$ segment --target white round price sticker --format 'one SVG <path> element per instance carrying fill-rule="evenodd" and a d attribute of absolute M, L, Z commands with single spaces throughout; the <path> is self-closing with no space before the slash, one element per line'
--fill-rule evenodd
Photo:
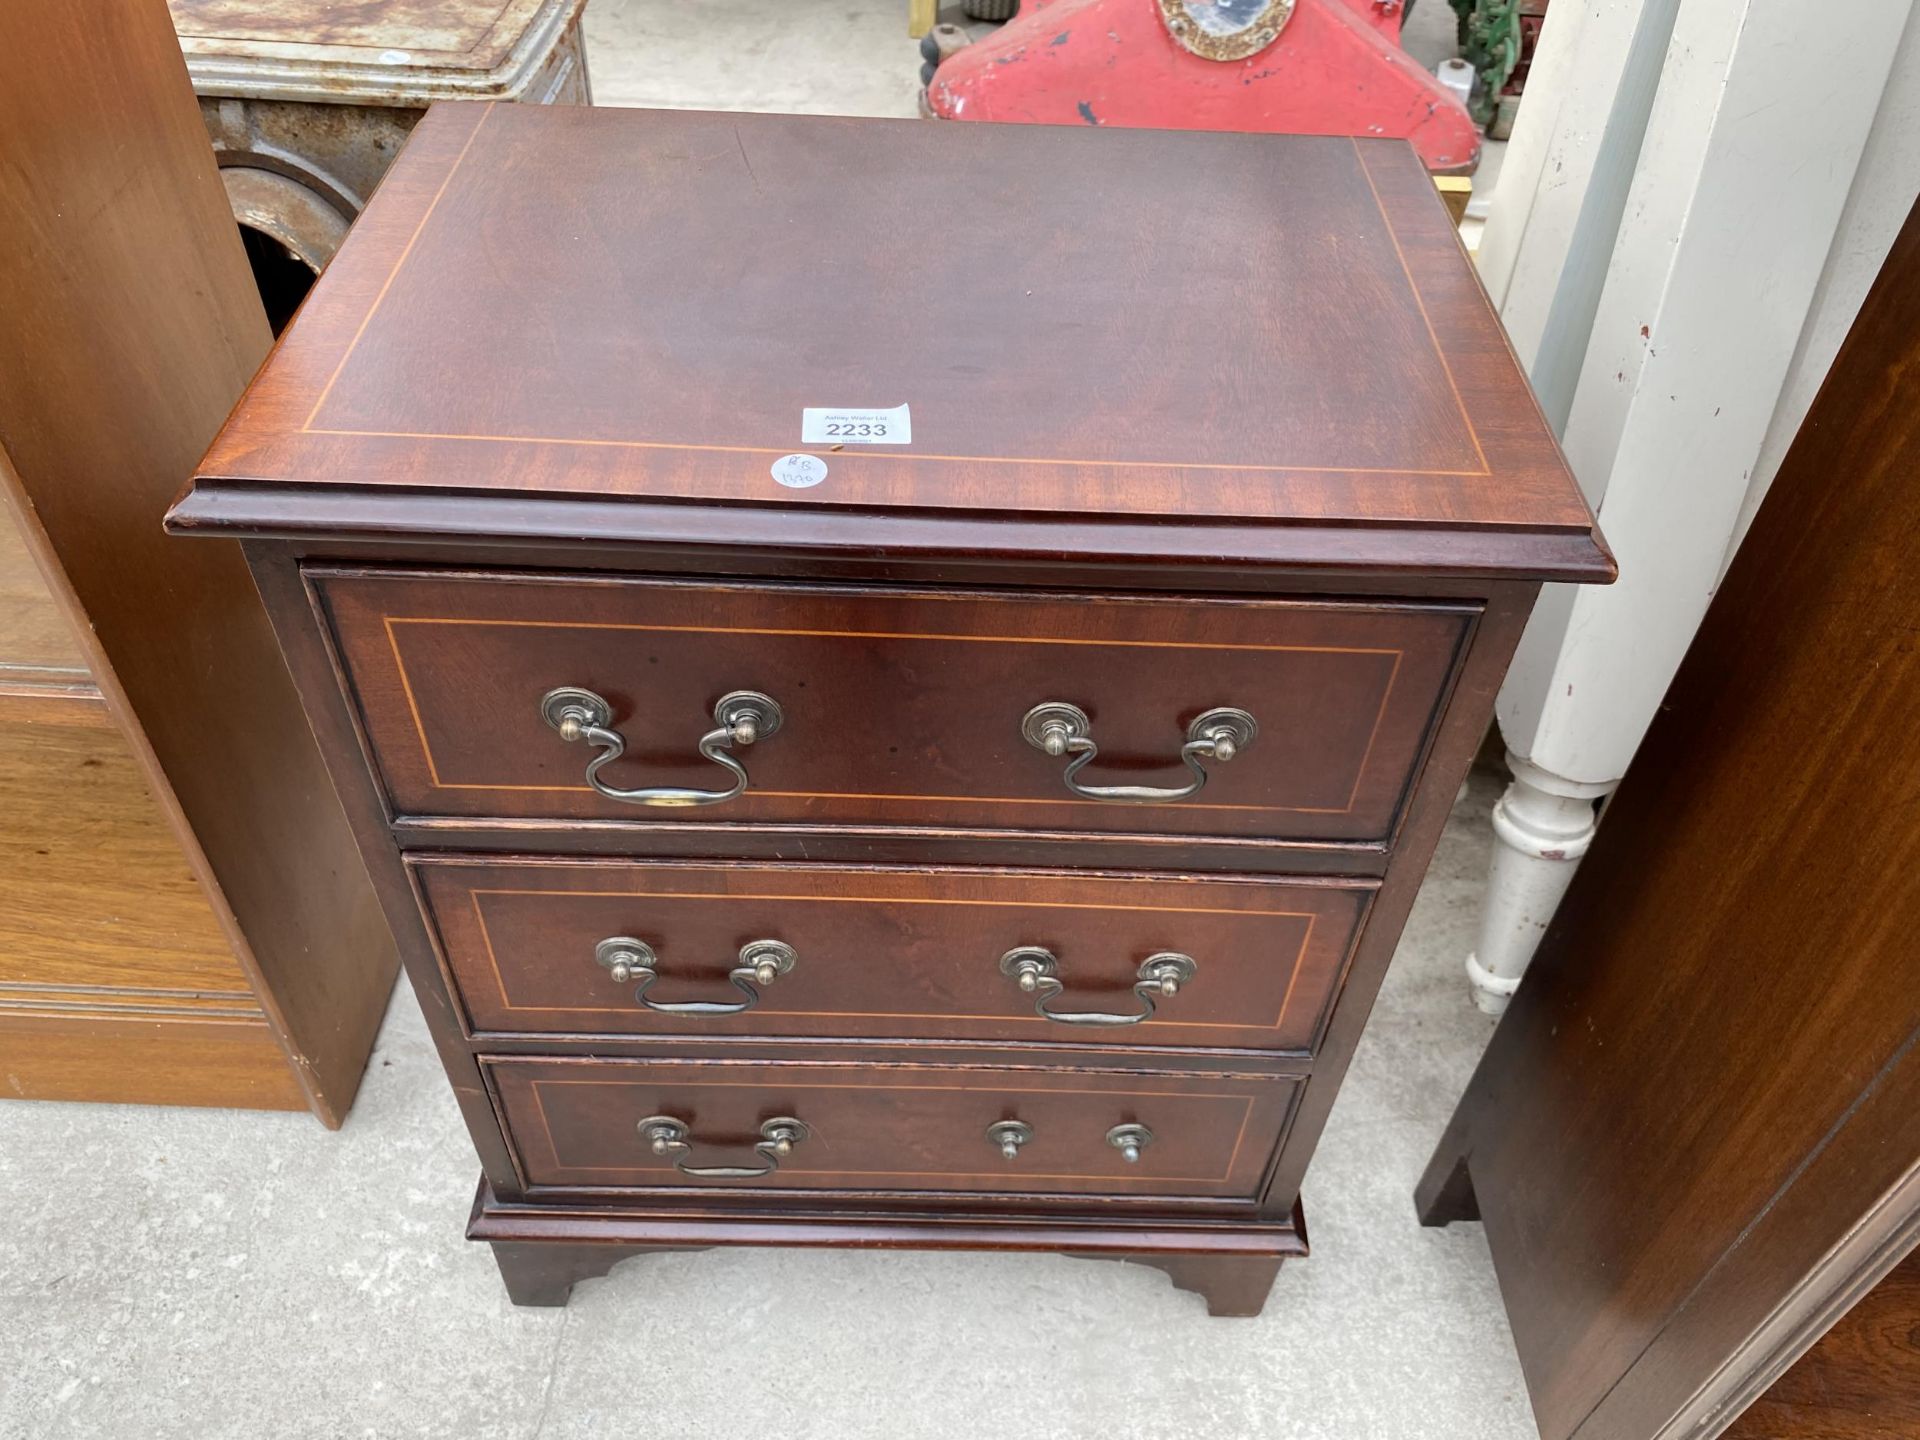
<path fill-rule="evenodd" d="M 788 454 L 773 463 L 771 470 L 772 478 L 782 486 L 790 488 L 809 488 L 822 482 L 827 476 L 828 468 L 824 460 L 814 454 Z"/>

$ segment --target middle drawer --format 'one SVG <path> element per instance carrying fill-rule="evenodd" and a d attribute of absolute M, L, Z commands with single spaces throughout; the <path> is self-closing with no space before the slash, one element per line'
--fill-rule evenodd
<path fill-rule="evenodd" d="M 1367 880 L 1198 879 L 1081 873 L 583 860 L 504 861 L 416 855 L 409 858 L 429 924 L 436 932 L 472 1035 L 552 1034 L 886 1038 L 1213 1047 L 1310 1054 L 1318 1042 L 1375 885 Z"/>

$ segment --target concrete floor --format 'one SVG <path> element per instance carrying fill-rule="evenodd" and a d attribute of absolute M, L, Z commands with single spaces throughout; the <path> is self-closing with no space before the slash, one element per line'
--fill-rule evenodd
<path fill-rule="evenodd" d="M 477 1167 L 410 990 L 400 988 L 353 1115 L 338 1135 L 297 1116 L 0 1101 L 0 1438 L 464 1437 L 468 1440 L 619 1436 L 853 1440 L 994 1435 L 996 1440 L 1202 1436 L 1219 1440 L 1530 1440 L 1529 1410 L 1480 1227 L 1421 1230 L 1409 1194 L 1492 1026 L 1468 1001 L 1461 968 L 1486 867 L 1493 782 L 1478 778 L 1453 819 L 1304 1188 L 1314 1256 L 1285 1269 L 1261 1319 L 1217 1320 L 1155 1270 L 1046 1257 L 720 1251 L 635 1260 L 580 1288 L 567 1311 L 517 1311 L 506 1302 L 488 1252 L 460 1239 Z"/>
<path fill-rule="evenodd" d="M 1414 1223 L 1409 1193 L 1492 1027 L 1469 1003 L 1461 970 L 1486 866 L 1492 782 L 1478 779 L 1454 819 L 1305 1187 L 1314 1257 L 1284 1270 L 1263 1318 L 1220 1322 L 1154 1270 L 1051 1258 L 718 1251 L 637 1261 L 580 1288 L 568 1311 L 518 1311 L 507 1303 L 488 1253 L 459 1238 L 478 1169 L 410 991 L 401 987 L 347 1128 L 332 1136 L 304 1117 L 0 1101 L 0 1440 L 119 1437 L 363 1437 L 766 1436 L 774 1440 L 996 1436 L 996 1440 L 1200 1436 L 1218 1440 L 1526 1440 L 1535 1433 L 1480 1229 L 1425 1232 Z M 912 115 L 918 58 L 904 32 L 904 0 L 591 0 L 586 19 L 599 103 Z M 1448 51 L 1446 7 L 1426 0 L 1409 44 L 1428 63 Z"/>

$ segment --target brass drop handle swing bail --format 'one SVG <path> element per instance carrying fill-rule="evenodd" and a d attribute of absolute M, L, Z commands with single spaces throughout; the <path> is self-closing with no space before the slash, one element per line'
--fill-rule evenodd
<path fill-rule="evenodd" d="M 549 691 L 540 701 L 540 712 L 547 725 L 569 743 L 585 742 L 601 752 L 586 765 L 585 780 L 601 796 L 621 803 L 662 807 L 704 806 L 732 800 L 748 790 L 749 773 L 730 751 L 752 745 L 778 732 L 785 718 L 781 706 L 769 696 L 755 691 L 735 691 L 722 696 L 713 709 L 714 728 L 699 738 L 699 753 L 734 776 L 732 784 L 722 791 L 663 786 L 628 789 L 615 788 L 600 777 L 601 770 L 624 755 L 627 740 L 612 724 L 612 706 L 594 691 L 568 686 Z"/>
<path fill-rule="evenodd" d="M 761 1139 L 752 1146 L 766 1163 L 756 1167 L 730 1166 L 690 1166 L 686 1162 L 692 1148 L 689 1124 L 675 1117 L 655 1114 L 637 1122 L 638 1133 L 655 1155 L 672 1157 L 676 1170 L 690 1178 L 728 1180 L 762 1178 L 776 1173 L 795 1148 L 810 1136 L 811 1131 L 805 1123 L 791 1116 L 777 1116 L 760 1125 Z"/>
<path fill-rule="evenodd" d="M 1071 757 L 1062 775 L 1067 790 L 1080 799 L 1122 804 L 1165 804 L 1188 800 L 1201 792 L 1209 778 L 1201 760 L 1226 765 L 1251 746 L 1258 736 L 1258 723 L 1249 712 L 1233 707 L 1217 707 L 1203 712 L 1190 723 L 1178 756 L 1193 776 L 1190 784 L 1175 788 L 1128 785 L 1094 786 L 1080 784 L 1078 776 L 1099 754 L 1090 717 L 1081 707 L 1062 701 L 1047 701 L 1030 709 L 1023 718 L 1020 732 L 1029 745 L 1052 758 Z"/>
<path fill-rule="evenodd" d="M 598 942 L 594 957 L 616 983 L 624 984 L 639 980 L 633 999 L 646 1008 L 660 1014 L 718 1016 L 737 1015 L 753 1009 L 761 1000 L 761 990 L 796 968 L 798 956 L 794 948 L 776 939 L 756 939 L 742 946 L 727 979 L 747 998 L 739 1002 L 699 1001 L 656 1001 L 647 993 L 659 976 L 660 957 L 651 944 L 631 936 L 613 936 Z"/>
<path fill-rule="evenodd" d="M 1158 1001 L 1174 997 L 1196 977 L 1198 966 L 1192 957 L 1178 952 L 1158 952 L 1140 963 L 1133 989 L 1142 1006 L 1133 1012 L 1063 1012 L 1049 1008 L 1049 1002 L 1064 992 L 1064 982 L 1058 978 L 1059 961 L 1052 952 L 1040 946 L 1020 946 L 1005 953 L 998 962 L 1001 973 L 1013 979 L 1021 991 L 1035 996 L 1034 1010 L 1039 1016 L 1059 1024 L 1079 1026 L 1128 1026 L 1142 1023 L 1156 1014 Z"/>

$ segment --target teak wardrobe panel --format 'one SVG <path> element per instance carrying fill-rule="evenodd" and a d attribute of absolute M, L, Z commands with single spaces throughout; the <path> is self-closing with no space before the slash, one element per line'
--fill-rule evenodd
<path fill-rule="evenodd" d="M 78 927 L 64 963 L 46 947 L 30 963 L 44 1000 L 0 1002 L 0 1054 L 21 1091 L 72 1098 L 305 1105 L 334 1125 L 350 1104 L 397 967 L 393 947 L 242 559 L 228 549 L 167 544 L 160 517 L 269 347 L 269 334 L 162 0 L 76 0 L 0 9 L 0 133 L 8 137 L 0 184 L 0 308 L 9 340 L 0 350 L 0 478 L 57 609 L 73 629 L 69 647 L 23 635 L 0 740 L 18 797 L 2 824 L 7 843 L 35 851 L 33 824 L 71 835 L 81 815 L 96 814 L 103 833 L 66 865 L 13 876 L 18 923 L 46 935 L 78 904 L 132 905 L 151 945 L 123 932 L 104 958 Z M 128 1017 L 125 992 L 148 989 L 207 1011 L 191 1021 Z M 183 924 L 213 976 L 167 984 Z M 149 862 L 167 882 L 133 897 L 113 895 Z M 163 816 L 174 837 L 171 858 L 158 847 L 154 826 Z M 10 975 L 28 970 L 24 943 L 2 961 Z M 206 953 L 215 934 L 226 952 L 224 968 Z"/>

